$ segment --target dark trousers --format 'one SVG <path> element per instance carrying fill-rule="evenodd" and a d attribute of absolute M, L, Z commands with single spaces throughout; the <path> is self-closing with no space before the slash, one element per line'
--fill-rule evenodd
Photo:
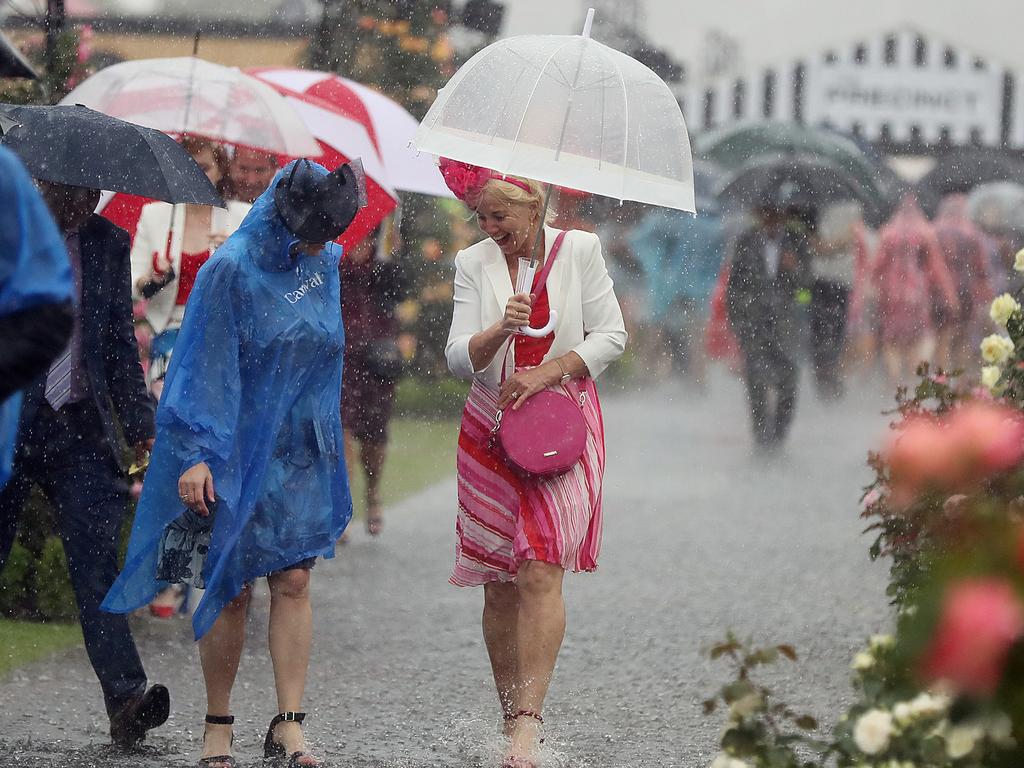
<path fill-rule="evenodd" d="M 127 489 L 108 446 L 96 408 L 89 400 L 66 405 L 57 414 L 47 405 L 42 405 L 21 444 L 10 480 L 0 493 L 0 566 L 2 570 L 16 536 L 18 519 L 33 483 L 38 483 L 54 508 L 76 598 L 86 650 L 102 688 L 108 714 L 112 714 L 133 697 L 145 691 L 147 679 L 125 616 L 101 612 L 100 605 L 118 574 L 117 550 L 128 501 Z"/>
<path fill-rule="evenodd" d="M 836 395 L 840 386 L 840 370 L 842 357 L 845 349 L 849 296 L 849 288 L 843 284 L 824 280 L 816 280 L 812 286 L 811 315 L 811 332 L 812 354 L 816 381 L 819 387 L 827 389 Z"/>
<path fill-rule="evenodd" d="M 745 362 L 745 380 L 750 410 L 753 435 L 758 445 L 765 446 L 780 442 L 787 436 L 794 416 L 797 399 L 798 371 L 796 363 L 786 346 L 774 338 L 761 338 L 743 347 Z"/>

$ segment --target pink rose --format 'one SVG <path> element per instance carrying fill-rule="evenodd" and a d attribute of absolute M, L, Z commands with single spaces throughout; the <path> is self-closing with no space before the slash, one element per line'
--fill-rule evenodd
<path fill-rule="evenodd" d="M 922 415 L 909 417 L 895 431 L 885 451 L 885 457 L 891 469 L 893 500 L 897 506 L 909 504 L 924 490 L 931 489 L 953 492 L 964 490 L 996 474 L 1011 470 L 1024 462 L 1024 418 L 1015 410 L 990 402 L 970 402 L 939 419 Z"/>
<path fill-rule="evenodd" d="M 930 645 L 921 660 L 921 673 L 928 682 L 948 681 L 964 692 L 980 695 L 992 695 L 1000 684 L 1007 655 L 1011 647 L 1024 633 L 1024 608 L 1009 582 L 1001 579 L 977 579 L 958 583 L 948 589 L 943 602 L 941 617 Z"/>
<path fill-rule="evenodd" d="M 1015 468 L 1024 458 L 1024 421 L 1018 412 L 998 405 L 977 403 L 970 403 L 957 409 L 951 420 L 951 431 L 965 452 L 970 454 L 977 471 L 985 476 Z"/>
<path fill-rule="evenodd" d="M 913 416 L 904 421 L 893 434 L 885 451 L 885 456 L 891 472 L 891 499 L 896 507 L 905 506 L 911 503 L 918 494 L 931 487 L 946 487 L 959 481 L 963 473 L 963 462 L 955 443 L 949 439 L 948 430 L 943 424 L 928 416 Z"/>

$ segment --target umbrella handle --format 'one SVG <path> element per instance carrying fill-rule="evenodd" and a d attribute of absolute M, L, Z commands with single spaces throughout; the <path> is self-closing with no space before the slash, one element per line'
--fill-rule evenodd
<path fill-rule="evenodd" d="M 541 338 L 548 335 L 554 328 L 557 322 L 558 315 L 557 310 L 551 309 L 548 323 L 542 328 L 537 329 L 527 326 L 520 327 L 516 333 L 534 338 Z"/>

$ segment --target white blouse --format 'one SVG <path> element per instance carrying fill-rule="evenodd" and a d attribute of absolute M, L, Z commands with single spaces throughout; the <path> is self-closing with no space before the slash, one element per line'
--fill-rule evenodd
<path fill-rule="evenodd" d="M 591 376 L 595 378 L 623 353 L 627 339 L 622 315 L 602 253 L 599 238 L 591 233 L 573 230 L 567 232 L 546 283 L 550 306 L 558 312 L 553 343 L 544 360 L 553 359 L 574 351 L 583 359 Z M 457 253 L 455 261 L 456 268 L 453 317 L 446 349 L 447 362 L 452 373 L 463 379 L 476 379 L 495 388 L 499 385 L 505 352 L 505 346 L 483 370 L 474 370 L 469 353 L 469 340 L 476 334 L 500 321 L 504 316 L 506 304 L 514 293 L 506 260 L 497 244 L 489 237 Z M 545 226 L 545 250 L 549 253 L 559 230 Z"/>

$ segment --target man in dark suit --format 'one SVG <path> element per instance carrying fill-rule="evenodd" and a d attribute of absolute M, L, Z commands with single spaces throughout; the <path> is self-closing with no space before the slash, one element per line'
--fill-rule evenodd
<path fill-rule="evenodd" d="M 787 436 L 795 410 L 798 381 L 797 361 L 800 333 L 797 312 L 798 293 L 810 285 L 810 257 L 806 230 L 792 210 L 781 202 L 765 204 L 758 212 L 760 221 L 739 236 L 736 242 L 726 295 L 728 317 L 744 357 L 745 377 L 755 442 L 759 449 L 769 450 L 779 445 Z"/>
<path fill-rule="evenodd" d="M 39 181 L 42 194 L 64 236 L 75 279 L 77 302 L 70 342 L 45 373 L 25 388 L 12 477 L 0 494 L 0 571 L 15 539 L 18 517 L 32 485 L 37 482 L 54 507 L 76 597 L 86 649 L 103 691 L 113 743 L 127 749 L 143 739 L 147 730 L 165 722 L 169 711 L 168 689 L 157 684 L 147 690 L 147 679 L 125 616 L 103 613 L 99 606 L 118 573 L 117 550 L 128 500 L 121 436 L 141 457 L 152 444 L 155 432 L 154 408 L 145 388 L 133 329 L 130 290 L 129 236 L 94 212 L 100 195 L 97 191 Z"/>

